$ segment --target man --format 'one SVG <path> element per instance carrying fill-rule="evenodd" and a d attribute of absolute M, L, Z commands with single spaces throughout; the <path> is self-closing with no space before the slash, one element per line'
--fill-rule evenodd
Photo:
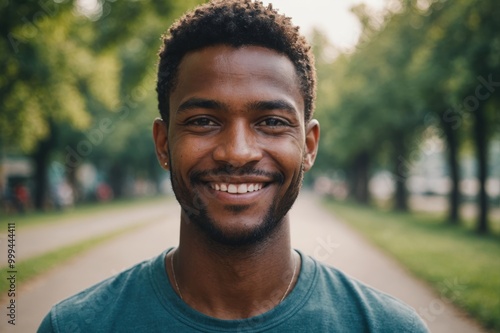
<path fill-rule="evenodd" d="M 315 92 L 315 72 L 310 47 L 289 20 L 271 8 L 249 0 L 217 1 L 202 6 L 177 21 L 164 38 L 160 56 L 157 91 L 161 118 L 154 121 L 153 134 L 158 158 L 162 166 L 170 172 L 173 189 L 181 208 L 181 229 L 179 246 L 96 285 L 56 305 L 42 323 L 39 332 L 348 332 L 426 332 L 425 327 L 412 309 L 392 298 L 351 279 L 333 268 L 327 267 L 291 248 L 288 213 L 299 192 L 304 172 L 312 168 L 318 147 L 319 123 L 312 118 Z"/>

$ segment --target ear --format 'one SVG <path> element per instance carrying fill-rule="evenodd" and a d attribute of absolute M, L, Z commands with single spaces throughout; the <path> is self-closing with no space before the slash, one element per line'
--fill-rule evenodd
<path fill-rule="evenodd" d="M 320 133 L 320 127 L 319 122 L 315 119 L 311 119 L 306 126 L 305 150 L 304 157 L 304 171 L 310 170 L 313 165 L 316 158 L 318 148 Z"/>
<path fill-rule="evenodd" d="M 169 171 L 170 165 L 169 167 L 168 144 L 168 130 L 167 125 L 161 118 L 155 118 L 153 125 L 153 138 L 155 145 L 155 151 L 159 162 L 162 168 Z"/>

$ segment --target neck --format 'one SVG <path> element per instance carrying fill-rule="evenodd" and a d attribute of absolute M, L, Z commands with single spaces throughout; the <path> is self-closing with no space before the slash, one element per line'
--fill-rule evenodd
<path fill-rule="evenodd" d="M 181 294 L 184 301 L 193 308 L 207 315 L 222 319 L 236 319 L 252 317 L 267 311 L 277 305 L 292 288 L 296 281 L 299 269 L 299 256 L 291 250 L 288 217 L 287 215 L 270 237 L 259 243 L 242 247 L 231 247 L 215 243 L 207 238 L 205 234 L 191 222 L 181 223 L 181 233 L 179 246 L 167 259 L 167 265 L 172 284 L 176 290 L 173 274 L 175 272 L 178 288 L 177 293 Z M 174 271 L 171 271 L 172 263 L 172 255 Z"/>

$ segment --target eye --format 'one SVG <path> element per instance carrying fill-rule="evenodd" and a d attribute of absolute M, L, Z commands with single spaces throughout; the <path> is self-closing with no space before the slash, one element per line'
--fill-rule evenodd
<path fill-rule="evenodd" d="M 216 123 L 211 119 L 207 117 L 197 117 L 199 118 L 192 119 L 187 121 L 186 123 L 187 125 L 203 127 L 208 127 L 217 126 L 217 123 Z"/>
<path fill-rule="evenodd" d="M 288 122 L 280 118 L 272 117 L 271 118 L 267 118 L 262 121 L 259 124 L 258 122 L 258 126 L 280 127 L 283 126 L 289 126 Z"/>

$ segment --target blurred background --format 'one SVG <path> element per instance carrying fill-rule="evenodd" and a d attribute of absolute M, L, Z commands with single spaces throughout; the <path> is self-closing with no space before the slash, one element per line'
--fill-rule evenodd
<path fill-rule="evenodd" d="M 313 1 L 306 6 L 300 1 L 275 1 L 274 6 L 292 16 L 313 45 L 318 73 L 318 91 L 316 115 L 323 127 L 317 164 L 305 181 L 319 192 L 341 199 L 349 198 L 359 202 L 404 211 L 411 209 L 447 212 L 446 221 L 458 223 L 461 211 L 472 219 L 478 232 L 499 231 L 497 210 L 500 205 L 500 37 L 499 5 L 494 1 L 369 0 L 337 2 Z M 149 195 L 169 191 L 168 179 L 157 164 L 151 140 L 151 122 L 157 115 L 155 90 L 156 53 L 160 45 L 159 37 L 174 19 L 198 1 L 163 1 L 48 0 L 44 1 L 1 1 L 1 43 L 0 175 L 1 211 L 6 214 L 61 209 L 85 202 Z"/>
<path fill-rule="evenodd" d="M 156 55 L 160 45 L 160 36 L 176 18 L 200 1 L 96 1 L 90 0 L 66 1 L 1 1 L 1 86 L 0 145 L 1 149 L 0 178 L 3 211 L 10 214 L 27 210 L 45 210 L 62 209 L 86 201 L 103 201 L 127 197 L 149 195 L 163 191 L 164 177 L 154 155 L 151 132 L 153 119 L 158 115 L 155 93 L 156 67 Z"/>
<path fill-rule="evenodd" d="M 470 300 L 463 289 L 456 303 L 488 327 L 500 330 L 499 270 L 500 221 L 500 4 L 494 0 L 416 0 L 314 1 L 276 0 L 272 5 L 292 18 L 311 43 L 316 57 L 318 88 L 315 117 L 321 122 L 320 149 L 315 167 L 306 175 L 305 186 L 325 198 L 326 205 L 382 247 L 389 242 L 386 234 L 377 239 L 377 231 L 355 220 L 379 220 L 385 231 L 392 226 L 382 224 L 394 218 L 402 223 L 430 226 L 422 244 L 428 244 L 431 235 L 446 231 L 455 240 L 467 234 L 468 247 L 491 255 L 471 275 L 480 276 L 488 266 L 488 280 L 478 280 L 483 289 Z M 151 130 L 153 119 L 158 115 L 155 89 L 157 52 L 160 45 L 160 36 L 178 16 L 202 1 L 102 0 L 0 0 L 0 221 L 8 221 L 25 216 L 37 218 L 43 215 L 74 210 L 81 206 L 171 193 L 168 175 L 159 167 L 154 153 Z M 456 277 L 456 273 L 437 273 L 431 268 L 418 272 L 423 262 L 403 263 L 419 276 L 433 283 L 441 283 L 445 276 Z M 446 252 L 460 254 L 462 243 L 453 243 Z M 422 230 L 404 229 L 403 233 L 412 237 Z M 465 281 L 466 289 L 477 282 L 469 276 Z M 453 291 L 449 287 L 442 295 L 452 299 Z M 395 247 L 396 256 L 405 252 Z M 471 263 L 479 255 L 471 254 Z M 414 252 L 405 258 L 421 255 Z"/>

